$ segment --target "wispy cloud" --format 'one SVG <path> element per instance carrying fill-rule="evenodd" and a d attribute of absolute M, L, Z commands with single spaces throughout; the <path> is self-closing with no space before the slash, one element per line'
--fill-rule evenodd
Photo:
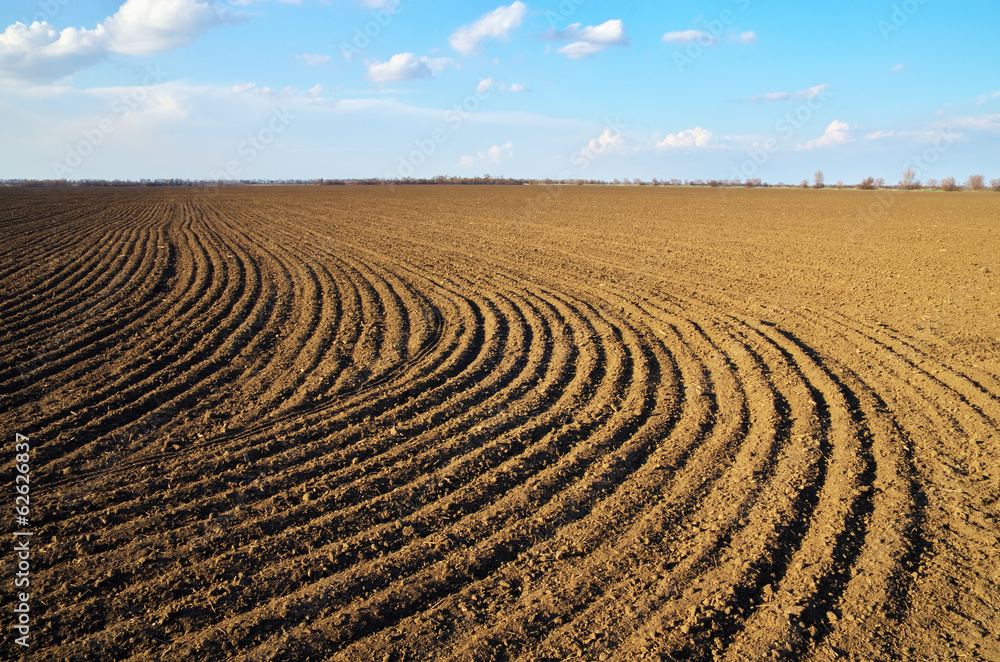
<path fill-rule="evenodd" d="M 297 57 L 308 65 L 313 66 L 317 66 L 329 63 L 331 60 L 330 56 L 315 54 L 302 54 Z"/>
<path fill-rule="evenodd" d="M 502 92 L 518 93 L 526 91 L 525 86 L 520 84 L 509 84 L 500 82 L 490 76 L 480 81 L 477 87 L 477 93 L 483 94 L 493 89 L 496 89 Z"/>
<path fill-rule="evenodd" d="M 685 44 L 698 43 L 705 46 L 712 46 L 719 42 L 718 38 L 706 32 L 695 30 L 687 30 L 683 31 L 678 31 L 668 32 L 663 35 L 662 40 L 665 43 Z"/>
<path fill-rule="evenodd" d="M 975 131 L 984 131 L 994 133 L 1000 133 L 1000 114 L 988 114 L 986 115 L 952 118 L 945 123 L 949 129 L 954 128 L 965 129 Z"/>
<path fill-rule="evenodd" d="M 747 100 L 751 102 L 776 101 L 794 99 L 813 99 L 823 94 L 830 86 L 827 84 L 821 84 L 794 93 L 778 92 L 752 96 Z"/>
<path fill-rule="evenodd" d="M 978 105 L 983 105 L 986 101 L 994 99 L 1000 98 L 1000 90 L 991 93 L 980 96 L 974 99 Z"/>
<path fill-rule="evenodd" d="M 746 31 L 741 33 L 732 35 L 729 40 L 731 41 L 744 44 L 756 44 L 758 41 L 758 35 L 753 31 Z"/>
<path fill-rule="evenodd" d="M 680 31 L 671 31 L 664 34 L 661 39 L 665 43 L 685 45 L 696 43 L 706 47 L 718 45 L 722 40 L 718 35 L 698 30 L 691 29 Z M 726 39 L 731 42 L 750 45 L 758 42 L 758 35 L 752 30 L 739 33 L 732 33 Z"/>
<path fill-rule="evenodd" d="M 877 130 L 879 131 L 870 132 L 864 136 L 866 140 L 875 140 L 887 138 L 892 137 L 896 135 L 894 131 L 885 131 Z"/>
<path fill-rule="evenodd" d="M 485 15 L 470 25 L 462 26 L 449 37 L 449 43 L 453 49 L 465 55 L 477 52 L 481 41 L 487 38 L 506 39 L 512 30 L 518 28 L 522 24 L 527 12 L 527 6 L 518 0 L 507 6 L 502 6 Z"/>

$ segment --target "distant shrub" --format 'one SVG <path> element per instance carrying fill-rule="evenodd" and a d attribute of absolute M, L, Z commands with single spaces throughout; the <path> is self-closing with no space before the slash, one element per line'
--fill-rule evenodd
<path fill-rule="evenodd" d="M 957 191 L 961 190 L 961 189 L 954 177 L 947 177 L 941 180 L 941 189 L 944 191 Z"/>
<path fill-rule="evenodd" d="M 873 190 L 876 188 L 875 181 L 874 177 L 867 177 L 860 182 L 857 186 L 858 189 L 863 190 Z"/>
<path fill-rule="evenodd" d="M 979 191 L 985 189 L 985 179 L 983 175 L 971 175 L 968 179 L 966 184 L 968 188 L 975 191 Z"/>
<path fill-rule="evenodd" d="M 992 179 L 990 182 L 990 186 L 991 190 L 995 191 L 1000 192 L 1000 179 Z"/>

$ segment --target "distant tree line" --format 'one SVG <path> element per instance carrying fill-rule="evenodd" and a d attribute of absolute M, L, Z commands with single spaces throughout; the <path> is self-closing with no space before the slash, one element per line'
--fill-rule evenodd
<path fill-rule="evenodd" d="M 758 178 L 720 180 L 712 179 L 681 180 L 676 178 L 643 180 L 639 178 L 606 180 L 596 179 L 538 179 L 495 177 L 488 174 L 478 177 L 439 176 L 431 178 L 406 178 L 393 180 L 378 178 L 330 179 L 256 179 L 234 180 L 197 180 L 174 178 L 127 180 L 110 180 L 98 179 L 66 180 L 0 179 L 0 186 L 34 188 L 89 187 L 224 187 L 256 185 L 337 186 L 437 185 L 530 185 L 558 186 L 573 185 L 660 186 L 776 188 L 791 188 L 783 183 L 769 184 Z M 951 176 L 941 180 L 931 179 L 921 184 L 914 169 L 906 169 L 898 185 L 887 185 L 883 178 L 867 177 L 854 186 L 839 181 L 833 186 L 838 189 L 851 188 L 862 190 L 892 189 L 913 190 L 925 189 L 947 191 L 973 190 L 978 191 L 989 189 L 1000 192 L 1000 179 L 991 179 L 987 185 L 984 175 L 972 175 L 961 185 Z M 826 187 L 823 171 L 815 172 L 812 188 L 819 189 Z M 810 188 L 810 182 L 804 178 L 797 187 Z"/>

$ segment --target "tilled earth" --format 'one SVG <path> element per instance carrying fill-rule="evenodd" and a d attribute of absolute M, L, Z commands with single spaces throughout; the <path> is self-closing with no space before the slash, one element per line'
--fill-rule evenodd
<path fill-rule="evenodd" d="M 4 490 L 14 507 L 15 432 L 30 438 L 30 647 L 14 645 L 16 552 L 2 552 L 3 657 L 31 660 L 835 660 L 1000 660 L 1000 350 L 1000 198 L 997 194 L 596 187 L 339 187 L 0 191 L 0 426 Z"/>

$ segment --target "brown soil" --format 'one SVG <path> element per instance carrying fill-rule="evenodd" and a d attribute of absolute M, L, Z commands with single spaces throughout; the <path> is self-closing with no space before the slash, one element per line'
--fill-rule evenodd
<path fill-rule="evenodd" d="M 31 646 L 13 645 L 15 552 L 2 554 L 3 656 L 35 660 L 523 660 L 1000 659 L 1000 432 L 1000 195 L 966 193 L 545 187 L 281 188 L 0 191 L 0 431 L 5 439 L 0 467 L 13 505 L 14 433 L 31 438 Z"/>

